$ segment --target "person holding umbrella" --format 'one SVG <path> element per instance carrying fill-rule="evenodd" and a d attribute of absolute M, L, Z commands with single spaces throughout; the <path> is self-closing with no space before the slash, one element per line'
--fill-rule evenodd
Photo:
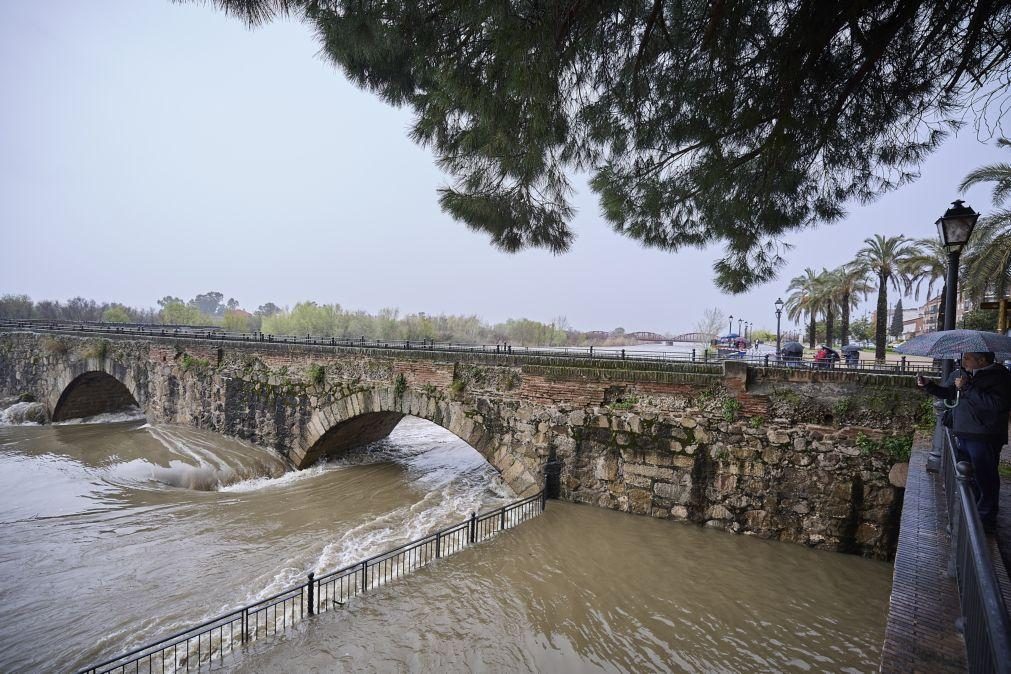
<path fill-rule="evenodd" d="M 985 528 L 992 531 L 996 524 L 1000 483 L 998 466 L 1001 447 L 1008 442 L 1008 415 L 1011 410 L 1011 373 L 1001 364 L 996 363 L 994 351 L 964 352 L 962 358 L 962 369 L 948 386 L 927 380 L 921 373 L 917 375 L 917 385 L 931 395 L 948 400 L 956 400 L 954 406 L 949 406 L 951 414 L 947 421 L 956 440 L 956 453 L 959 461 L 969 461 L 973 468 L 979 514 Z"/>

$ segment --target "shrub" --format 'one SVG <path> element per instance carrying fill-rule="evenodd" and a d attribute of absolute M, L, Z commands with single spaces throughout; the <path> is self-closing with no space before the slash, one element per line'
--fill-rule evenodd
<path fill-rule="evenodd" d="M 59 339 L 51 337 L 45 337 L 42 341 L 42 347 L 44 351 L 53 355 L 64 355 L 68 353 L 69 349 L 68 345 L 63 341 Z"/>
<path fill-rule="evenodd" d="M 407 384 L 406 379 L 403 373 L 399 373 L 396 378 L 394 388 L 394 394 L 396 399 L 402 398 L 407 388 Z"/>
<path fill-rule="evenodd" d="M 184 372 L 188 372 L 192 369 L 205 369 L 210 366 L 210 362 L 206 359 L 202 359 L 191 356 L 187 353 L 183 353 L 181 357 L 181 366 Z"/>
<path fill-rule="evenodd" d="M 309 383 L 313 385 L 320 386 L 325 382 L 325 368 L 318 364 L 311 364 L 306 372 Z"/>
<path fill-rule="evenodd" d="M 735 420 L 743 405 L 737 400 L 733 398 L 726 398 L 722 404 L 722 413 L 725 420 L 729 422 Z"/>
<path fill-rule="evenodd" d="M 85 357 L 103 360 L 108 356 L 109 343 L 105 340 L 99 340 L 92 343 L 85 348 L 84 353 Z"/>

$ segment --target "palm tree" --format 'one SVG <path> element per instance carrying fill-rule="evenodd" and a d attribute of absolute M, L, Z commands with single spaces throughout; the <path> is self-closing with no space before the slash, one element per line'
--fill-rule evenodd
<path fill-rule="evenodd" d="M 847 263 L 829 272 L 831 293 L 833 300 L 840 312 L 840 321 L 841 345 L 846 346 L 849 342 L 850 311 L 855 308 L 866 295 L 873 290 L 873 286 L 867 281 L 867 272 L 858 265 L 853 263 Z"/>
<path fill-rule="evenodd" d="M 1001 208 L 995 213 L 980 219 L 972 237 L 972 249 L 965 254 L 966 266 L 963 278 L 964 292 L 970 297 L 978 301 L 991 292 L 998 298 L 1007 298 L 1011 287 L 1011 209 Z M 959 187 L 963 192 L 970 187 L 982 183 L 994 183 L 992 199 L 994 205 L 1000 208 L 1011 195 L 1011 163 L 998 163 L 981 167 L 969 173 Z M 1011 148 L 1011 140 L 1002 137 L 997 143 L 999 147 Z"/>
<path fill-rule="evenodd" d="M 789 293 L 785 304 L 785 308 L 789 319 L 796 321 L 806 318 L 810 319 L 810 328 L 809 341 L 811 349 L 815 347 L 817 317 L 821 307 L 822 295 L 818 280 L 818 275 L 810 268 L 805 268 L 804 275 L 793 278 L 787 288 Z"/>
<path fill-rule="evenodd" d="M 918 299 L 920 290 L 925 287 L 927 301 L 931 298 L 934 286 L 938 281 L 942 281 L 941 298 L 935 330 L 943 330 L 945 317 L 944 299 L 947 289 L 946 280 L 947 276 L 948 252 L 938 239 L 919 239 L 914 242 L 920 251 L 908 259 L 905 264 L 905 271 L 909 276 L 914 297 Z"/>
<path fill-rule="evenodd" d="M 825 319 L 826 336 L 825 343 L 830 346 L 834 343 L 834 326 L 835 310 L 837 307 L 838 297 L 833 273 L 824 268 L 816 277 L 818 292 L 818 298 L 817 303 L 824 315 Z"/>
<path fill-rule="evenodd" d="M 887 294 L 889 285 L 901 292 L 908 290 L 910 286 L 910 277 L 908 271 L 910 259 L 920 253 L 915 241 L 902 236 L 888 237 L 877 235 L 864 240 L 864 247 L 857 252 L 856 263 L 868 274 L 876 278 L 878 292 L 877 301 L 875 335 L 875 359 L 885 360 L 885 345 L 886 341 L 888 304 Z"/>

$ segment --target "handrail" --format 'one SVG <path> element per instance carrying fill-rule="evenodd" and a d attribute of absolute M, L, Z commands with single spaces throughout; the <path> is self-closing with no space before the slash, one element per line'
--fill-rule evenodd
<path fill-rule="evenodd" d="M 970 462 L 958 461 L 951 430 L 945 427 L 942 471 L 951 536 L 951 545 L 948 573 L 957 580 L 962 617 L 959 625 L 963 633 L 970 672 L 1011 672 L 1011 623 L 978 511 L 972 485 L 973 471 Z"/>
<path fill-rule="evenodd" d="M 871 360 L 845 361 L 818 361 L 813 356 L 795 357 L 772 353 L 757 354 L 736 352 L 722 355 L 715 349 L 683 351 L 641 351 L 617 347 L 525 347 L 506 343 L 488 344 L 452 342 L 436 342 L 432 340 L 367 340 L 363 337 L 328 337 L 308 335 L 278 335 L 259 332 L 247 333 L 225 331 L 219 328 L 146 325 L 145 326 L 26 319 L 22 320 L 0 320 L 0 329 L 22 329 L 32 331 L 200 340 L 227 343 L 291 344 L 305 347 L 426 351 L 548 358 L 577 358 L 629 363 L 690 364 L 701 367 L 721 365 L 725 361 L 743 362 L 758 367 L 797 369 L 856 371 L 887 374 L 936 373 L 939 369 L 932 363 L 919 363 L 906 360 L 904 356 L 893 362 L 879 362 Z"/>
<path fill-rule="evenodd" d="M 546 505 L 546 489 L 483 514 L 474 513 L 466 520 L 318 577 L 310 571 L 305 582 L 125 652 L 81 670 L 79 674 L 102 674 L 115 671 L 153 671 L 156 664 L 161 663 L 161 671 L 168 671 L 166 664 L 173 670 L 193 666 L 196 670 L 204 663 L 222 659 L 226 650 L 230 653 L 238 645 L 274 634 L 305 618 L 343 605 L 346 600 L 406 574 L 441 558 L 488 539 L 500 532 L 518 525 L 543 512 Z M 476 526 L 478 522 L 497 521 L 497 528 Z M 273 630 L 270 629 L 269 611 L 273 611 Z M 279 605 L 282 626 L 278 630 Z M 184 653 L 178 650 L 185 644 Z M 448 545 L 439 545 L 447 539 Z M 195 640 L 195 652 L 191 647 Z"/>

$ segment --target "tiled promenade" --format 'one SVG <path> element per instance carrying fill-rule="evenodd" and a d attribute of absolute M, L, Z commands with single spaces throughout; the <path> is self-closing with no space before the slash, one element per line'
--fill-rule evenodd
<path fill-rule="evenodd" d="M 890 607 L 881 662 L 881 672 L 965 672 L 967 667 L 964 643 L 954 626 L 960 614 L 956 584 L 946 573 L 949 542 L 941 476 L 925 471 L 926 457 L 929 451 L 929 437 L 918 437 L 912 452 L 905 492 L 898 545 L 894 566 Z"/>

